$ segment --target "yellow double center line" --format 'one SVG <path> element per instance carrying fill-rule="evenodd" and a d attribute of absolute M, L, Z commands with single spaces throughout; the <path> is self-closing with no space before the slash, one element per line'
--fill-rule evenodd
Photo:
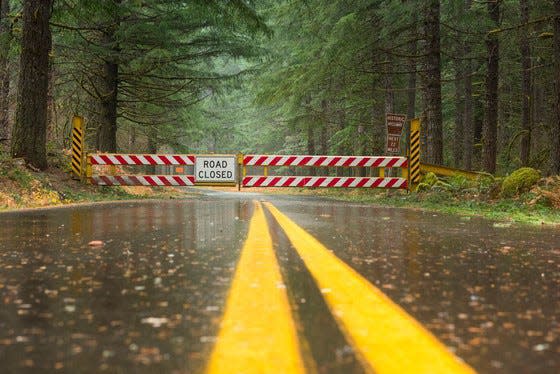
<path fill-rule="evenodd" d="M 349 343 L 354 347 L 365 370 L 380 373 L 475 373 L 472 369 L 447 350 L 445 346 L 402 309 L 364 278 L 339 259 L 318 241 L 269 203 L 264 203 L 279 224 L 302 259 L 320 289 L 330 310 Z M 228 300 L 220 334 L 209 364 L 209 372 L 230 373 L 250 372 L 298 373 L 304 371 L 288 301 L 283 287 L 278 287 L 282 282 L 274 254 L 265 218 L 258 202 L 251 222 L 248 237 L 241 256 Z M 256 280 L 258 287 L 252 287 Z"/>
<path fill-rule="evenodd" d="M 258 202 L 251 220 L 247 239 L 244 245 L 228 297 L 219 335 L 210 359 L 207 373 L 304 373 L 304 367 L 298 344 L 296 328 L 291 316 L 289 302 L 276 259 L 262 206 Z"/>

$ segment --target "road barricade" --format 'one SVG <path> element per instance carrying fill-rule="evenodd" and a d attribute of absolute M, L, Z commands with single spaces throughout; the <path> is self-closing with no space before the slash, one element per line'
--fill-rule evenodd
<path fill-rule="evenodd" d="M 242 170 L 241 187 L 333 187 L 356 188 L 385 188 L 408 189 L 408 161 L 407 157 L 387 156 L 331 156 L 309 155 L 243 155 L 242 160 Z M 355 177 L 321 176 L 268 176 L 268 170 L 271 166 L 324 167 L 352 167 L 375 168 L 379 169 L 379 177 Z M 384 168 L 402 168 L 402 177 L 384 177 Z M 264 175 L 247 175 L 247 166 L 264 166 Z"/>
<path fill-rule="evenodd" d="M 89 154 L 87 158 L 87 177 L 91 184 L 97 185 L 118 186 L 193 186 L 196 178 L 192 175 L 123 175 L 119 173 L 118 175 L 113 171 L 108 175 L 93 175 L 92 166 L 123 166 L 127 165 L 166 166 L 194 166 L 196 157 L 193 155 L 174 154 L 169 155 L 157 154 Z"/>

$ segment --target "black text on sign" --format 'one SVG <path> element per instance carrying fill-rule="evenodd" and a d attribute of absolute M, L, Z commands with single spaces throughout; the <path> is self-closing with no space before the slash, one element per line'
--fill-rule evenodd
<path fill-rule="evenodd" d="M 215 183 L 230 183 L 235 182 L 235 175 L 236 160 L 235 156 L 197 156 L 195 164 L 195 174 L 196 182 Z"/>

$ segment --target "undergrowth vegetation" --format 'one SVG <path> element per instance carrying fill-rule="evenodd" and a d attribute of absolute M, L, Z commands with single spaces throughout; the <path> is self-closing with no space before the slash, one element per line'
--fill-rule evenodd
<path fill-rule="evenodd" d="M 495 178 L 491 176 L 482 176 L 476 180 L 470 180 L 461 175 L 450 177 L 438 177 L 432 173 L 425 174 L 422 179 L 417 192 L 408 193 L 404 191 L 359 189 L 353 190 L 332 189 L 318 190 L 297 190 L 298 193 L 326 196 L 348 201 L 374 203 L 391 206 L 419 208 L 467 216 L 481 216 L 493 219 L 538 224 L 560 224 L 560 176 L 534 179 L 535 173 L 524 171 L 520 173 L 512 172 L 513 178 Z M 519 177 L 524 175 L 530 178 Z M 504 183 L 506 187 L 504 194 Z"/>

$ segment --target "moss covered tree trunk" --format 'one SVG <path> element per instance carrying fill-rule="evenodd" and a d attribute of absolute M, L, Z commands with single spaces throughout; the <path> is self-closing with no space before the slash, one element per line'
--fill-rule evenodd
<path fill-rule="evenodd" d="M 51 34 L 49 24 L 53 0 L 25 0 L 23 6 L 23 32 L 21 46 L 19 81 L 16 118 L 12 139 L 12 147 L 11 152 L 13 157 L 23 157 L 26 162 L 40 169 L 47 168 L 46 149 L 47 103 L 49 72 L 49 54 L 51 47 Z"/>

